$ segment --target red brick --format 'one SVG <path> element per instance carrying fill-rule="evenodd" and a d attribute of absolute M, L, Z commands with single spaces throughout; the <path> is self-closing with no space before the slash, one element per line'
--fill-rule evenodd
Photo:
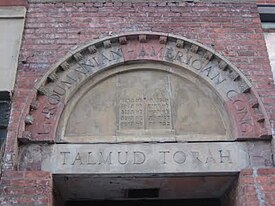
<path fill-rule="evenodd" d="M 20 171 L 6 171 L 3 173 L 3 177 L 8 177 L 10 179 L 14 179 L 23 178 L 25 175 L 25 173 Z"/>
<path fill-rule="evenodd" d="M 3 189 L 3 194 L 8 195 L 23 195 L 24 194 L 24 190 L 20 188 L 8 187 L 7 187 Z"/>
<path fill-rule="evenodd" d="M 242 171 L 241 169 L 240 176 L 251 176 L 253 173 L 253 169 L 243 169 Z"/>
<path fill-rule="evenodd" d="M 22 197 L 18 197 L 17 200 L 18 205 L 22 205 L 27 204 L 28 205 L 32 205 L 36 203 L 36 200 L 34 198 L 25 196 L 20 196 Z"/>
<path fill-rule="evenodd" d="M 275 192 L 275 184 L 272 184 L 268 185 L 262 185 L 262 188 L 264 192 Z"/>
<path fill-rule="evenodd" d="M 34 186 L 36 184 L 35 180 L 23 179 L 17 179 L 15 180 L 11 180 L 11 184 L 10 184 L 11 186 L 24 187 L 27 185 L 28 186 Z"/>
<path fill-rule="evenodd" d="M 271 177 L 270 178 L 270 182 L 275 184 L 275 175 Z"/>
<path fill-rule="evenodd" d="M 30 188 L 25 188 L 24 190 L 24 194 L 26 195 L 35 196 L 33 195 L 44 194 L 42 193 L 46 190 L 44 188 L 32 187 Z"/>
<path fill-rule="evenodd" d="M 243 189 L 244 193 L 247 194 L 255 195 L 256 194 L 256 190 L 255 185 L 246 185 L 248 186 L 244 186 Z"/>
<path fill-rule="evenodd" d="M 28 0 L 0 0 L 0 6 L 26 6 L 28 4 L 27 1 Z"/>
<path fill-rule="evenodd" d="M 256 178 L 256 182 L 261 184 L 270 183 L 270 178 L 267 176 L 261 176 Z"/>
<path fill-rule="evenodd" d="M 255 182 L 253 177 L 242 177 L 240 180 L 240 184 L 254 184 Z"/>
<path fill-rule="evenodd" d="M 274 175 L 275 173 L 275 168 L 264 168 L 262 169 L 258 169 L 257 173 L 258 171 L 258 175 Z"/>
<path fill-rule="evenodd" d="M 51 178 L 51 173 L 43 171 L 28 171 L 27 173 L 26 171 L 25 177 L 28 179 L 39 179 L 39 178 L 43 179 L 47 179 Z"/>

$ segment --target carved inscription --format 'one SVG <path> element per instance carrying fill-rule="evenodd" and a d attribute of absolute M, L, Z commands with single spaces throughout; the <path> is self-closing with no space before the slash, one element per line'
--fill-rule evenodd
<path fill-rule="evenodd" d="M 61 151 L 60 154 L 62 157 L 62 165 L 68 165 L 68 164 L 77 166 L 78 165 L 107 165 L 118 164 L 122 165 L 129 164 L 140 165 L 144 164 L 147 158 L 144 152 L 138 151 L 121 151 L 115 152 L 111 151 L 106 153 L 104 152 L 94 152 L 90 151 L 85 153 L 86 152 L 78 152 L 75 154 L 70 153 L 72 152 L 65 151 L 67 152 Z"/>
<path fill-rule="evenodd" d="M 244 134 L 251 132 L 253 129 L 253 121 L 246 104 L 241 100 L 235 100 L 234 102 L 233 100 L 233 105 L 238 118 L 240 122 L 241 132 Z"/>
<path fill-rule="evenodd" d="M 54 170 L 53 173 L 120 173 L 179 173 L 192 172 L 196 173 L 211 172 L 236 172 L 246 167 L 249 163 L 246 151 L 242 144 L 234 143 L 214 143 L 210 144 L 206 143 L 160 143 L 158 144 L 100 144 L 94 145 L 80 144 L 76 145 L 72 144 L 59 144 L 54 146 L 52 156 L 47 160 L 43 160 L 42 169 L 47 170 Z"/>
<path fill-rule="evenodd" d="M 172 130 L 171 109 L 170 98 L 169 93 L 171 93 L 169 86 L 169 79 L 167 76 L 154 86 L 151 87 L 146 83 L 142 86 L 143 81 L 136 82 L 137 86 L 135 88 L 131 88 L 128 82 L 122 82 L 119 88 L 120 94 L 118 99 L 119 111 L 118 119 L 119 131 L 128 130 L 144 130 L 165 129 Z"/>
<path fill-rule="evenodd" d="M 199 55 L 192 52 L 192 48 L 177 49 L 174 47 L 167 47 L 166 51 L 165 58 L 168 61 L 174 62 L 181 65 L 185 64 L 191 66 L 193 70 L 199 72 L 199 74 L 204 76 L 208 79 L 214 83 L 214 85 L 218 86 L 223 83 L 225 83 L 227 79 L 222 73 L 222 69 L 220 64 L 211 62 L 210 59 L 204 56 Z"/>
<path fill-rule="evenodd" d="M 146 47 L 146 49 L 142 46 L 139 52 L 139 57 L 152 57 L 161 56 L 163 48 L 162 46 L 159 50 L 156 50 L 152 45 L 152 47 L 147 49 Z"/>
<path fill-rule="evenodd" d="M 234 98 L 234 94 L 237 94 L 237 92 L 233 90 L 230 90 L 227 94 L 227 96 L 232 104 L 232 108 L 235 113 L 236 120 L 238 120 L 241 134 L 244 135 L 251 134 L 253 131 L 255 127 L 255 124 L 253 120 L 249 106 L 249 105 L 246 100 L 240 97 L 241 98 Z M 231 97 L 231 95 L 233 96 L 233 97 Z"/>
<path fill-rule="evenodd" d="M 148 128 L 157 128 L 155 127 L 166 129 L 170 129 L 171 127 L 171 108 L 169 98 L 165 90 L 159 89 L 157 90 L 156 90 L 152 97 L 149 98 L 149 100 L 146 105 L 147 105 L 148 124 Z"/>
<path fill-rule="evenodd" d="M 111 63 L 113 63 L 118 62 L 123 60 L 123 55 L 121 49 L 122 48 L 113 48 L 111 49 L 106 49 L 101 52 L 99 52 L 89 56 L 87 56 L 87 58 L 81 62 L 80 61 L 80 65 L 86 68 L 90 68 L 92 70 L 96 69 L 98 67 L 107 66 Z"/>
<path fill-rule="evenodd" d="M 142 96 L 134 98 L 132 98 L 126 97 L 119 100 L 120 101 L 119 118 L 119 122 L 120 130 L 129 129 L 143 129 L 145 128 L 144 119 L 144 101 Z"/>
<path fill-rule="evenodd" d="M 171 110 L 169 98 L 163 94 L 161 90 L 158 90 L 152 97 L 148 97 L 141 95 L 135 98 L 128 97 L 120 99 L 119 121 L 120 130 L 135 129 L 153 129 L 157 128 L 162 129 L 171 129 Z M 164 96 L 158 96 L 162 94 Z"/>
<path fill-rule="evenodd" d="M 128 164 L 133 165 L 139 165 L 146 164 L 146 161 L 150 161 L 150 156 L 143 151 L 122 151 L 110 151 L 106 152 L 100 151 L 91 151 L 83 152 L 79 151 L 75 153 L 67 151 L 61 151 L 59 155 L 61 156 L 59 164 L 64 165 L 70 165 L 74 166 L 83 165 L 124 165 Z M 222 164 L 233 164 L 231 155 L 232 151 L 230 150 L 209 150 L 205 155 L 199 151 L 193 151 L 189 152 L 184 150 L 173 151 L 169 150 L 162 150 L 158 151 L 152 156 L 157 158 L 158 164 L 163 165 L 171 165 L 176 164 L 181 165 L 185 164 L 189 161 L 195 164 L 201 165 Z"/>
<path fill-rule="evenodd" d="M 52 91 L 48 91 L 46 95 L 48 96 L 49 100 L 49 104 L 53 105 L 57 105 L 67 94 L 69 90 L 77 85 L 84 78 L 97 71 L 100 67 L 119 62 L 123 61 L 123 57 L 122 52 L 120 48 L 110 48 L 112 49 L 107 49 L 88 56 L 86 56 L 81 59 L 74 64 L 70 65 L 67 65 L 68 69 L 67 75 L 60 76 L 58 81 L 52 86 Z"/>

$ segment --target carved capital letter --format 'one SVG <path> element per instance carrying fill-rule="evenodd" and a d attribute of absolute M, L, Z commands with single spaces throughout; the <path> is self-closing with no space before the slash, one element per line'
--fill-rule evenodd
<path fill-rule="evenodd" d="M 71 153 L 69 152 L 60 152 L 61 155 L 63 155 L 63 160 L 62 164 L 65 165 L 66 165 L 66 160 L 67 156 L 66 155 Z"/>
<path fill-rule="evenodd" d="M 139 151 L 132 152 L 134 153 L 134 164 L 143 164 L 145 162 L 146 158 L 146 157 L 144 153 Z"/>
<path fill-rule="evenodd" d="M 178 164 L 183 164 L 186 160 L 186 154 L 182 151 L 178 151 L 174 153 L 173 157 L 174 161 Z"/>
<path fill-rule="evenodd" d="M 228 163 L 232 163 L 231 154 L 230 155 L 230 150 L 225 150 L 227 151 L 227 155 L 225 155 L 223 154 L 223 150 L 219 150 L 220 156 L 220 163 L 225 163 L 224 160 L 224 159 L 228 159 L 227 160 Z"/>
<path fill-rule="evenodd" d="M 163 158 L 162 159 L 161 164 L 167 164 L 166 159 L 166 153 L 170 153 L 170 151 L 160 151 L 158 152 L 163 154 Z"/>

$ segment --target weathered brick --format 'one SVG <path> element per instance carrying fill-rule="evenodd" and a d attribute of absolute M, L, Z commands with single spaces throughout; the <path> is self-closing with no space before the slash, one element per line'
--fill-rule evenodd
<path fill-rule="evenodd" d="M 271 168 L 260 168 L 262 169 L 258 169 L 258 174 L 261 175 L 275 175 L 275 169 Z"/>
<path fill-rule="evenodd" d="M 25 173 L 25 177 L 29 179 L 38 179 L 40 178 L 47 179 L 51 178 L 51 173 L 43 171 L 26 171 Z"/>
<path fill-rule="evenodd" d="M 7 179 L 2 178 L 0 188 L 1 189 L 0 202 L 1 205 L 52 205 L 51 201 L 52 199 L 52 178 L 50 173 L 41 171 L 11 171 L 9 172 L 5 172 L 5 178 Z"/>
<path fill-rule="evenodd" d="M 18 179 L 22 178 L 20 179 L 24 178 L 25 174 L 24 172 L 12 171 L 5 171 L 2 175 L 3 178 L 7 178 L 8 177 L 10 179 Z"/>

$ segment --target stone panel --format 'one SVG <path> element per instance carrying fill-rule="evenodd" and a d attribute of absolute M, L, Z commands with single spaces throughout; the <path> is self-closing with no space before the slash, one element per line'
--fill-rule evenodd
<path fill-rule="evenodd" d="M 0 59 L 1 63 L 0 72 L 0 91 L 7 91 L 11 92 L 14 88 L 15 79 L 16 75 L 18 60 L 19 52 L 21 44 L 21 39 L 23 31 L 24 25 L 24 19 L 26 11 L 25 7 L 5 7 L 0 9 L 0 28 L 1 32 L 0 33 Z"/>
<path fill-rule="evenodd" d="M 248 166 L 249 162 L 245 147 L 237 143 L 214 143 L 210 144 L 204 143 L 167 143 L 163 144 L 109 144 L 108 146 L 105 144 L 57 144 L 53 146 L 53 153 L 42 161 L 42 169 L 57 174 L 121 174 L 133 173 L 137 174 L 141 173 L 148 174 L 163 173 L 186 174 L 190 173 L 195 174 L 212 172 L 210 173 L 222 173 L 220 172 L 232 173 L 237 172 Z"/>
<path fill-rule="evenodd" d="M 275 78 L 275 50 L 274 46 L 271 45 L 274 45 L 275 41 L 275 32 L 267 32 L 265 33 L 264 33 L 267 49 L 269 56 L 269 58 L 273 74 L 273 81 Z"/>

